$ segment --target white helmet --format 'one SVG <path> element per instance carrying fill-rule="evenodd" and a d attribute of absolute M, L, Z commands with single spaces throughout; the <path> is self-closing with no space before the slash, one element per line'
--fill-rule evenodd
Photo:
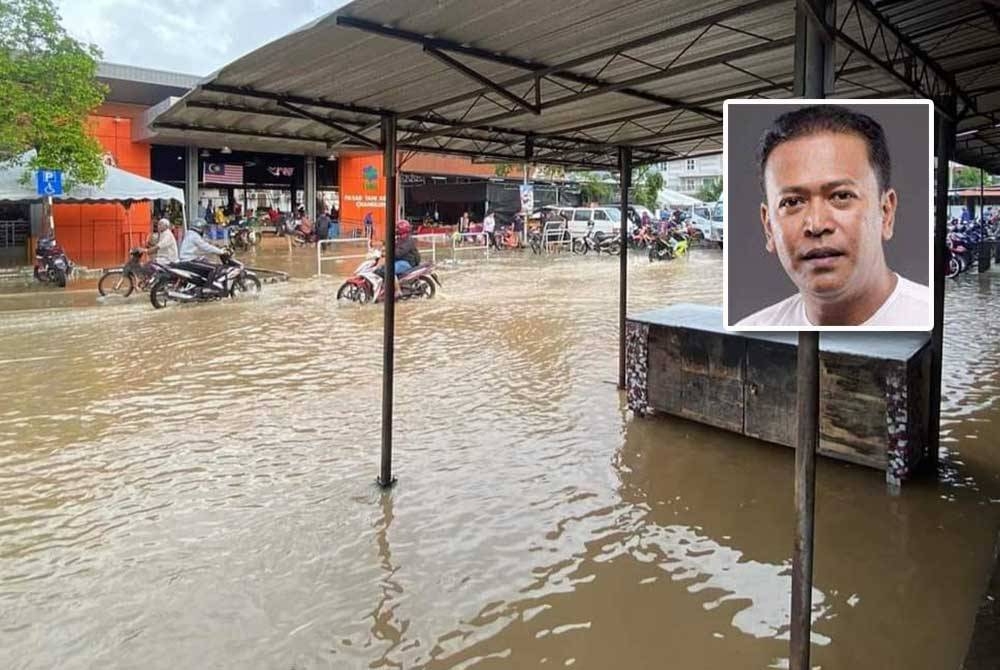
<path fill-rule="evenodd" d="M 198 218 L 200 219 L 195 219 L 190 222 L 189 228 L 196 231 L 196 232 L 201 233 L 205 230 L 207 224 L 204 219 Z"/>

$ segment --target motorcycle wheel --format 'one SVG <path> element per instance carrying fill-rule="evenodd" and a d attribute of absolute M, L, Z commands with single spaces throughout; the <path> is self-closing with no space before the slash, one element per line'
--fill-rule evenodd
<path fill-rule="evenodd" d="M 956 277 L 961 271 L 961 265 L 957 258 L 953 256 L 949 258 L 948 265 L 947 277 L 952 278 Z"/>
<path fill-rule="evenodd" d="M 168 281 L 164 280 L 155 280 L 150 289 L 150 301 L 153 307 L 157 309 L 161 309 L 167 306 L 171 299 L 168 295 L 169 285 Z"/>
<path fill-rule="evenodd" d="M 412 297 L 430 299 L 434 297 L 436 290 L 433 281 L 427 277 L 422 277 L 417 280 L 416 285 L 413 290 Z"/>
<path fill-rule="evenodd" d="M 65 287 L 67 282 L 67 278 L 66 271 L 60 268 L 55 268 L 52 270 L 53 276 L 53 280 L 57 286 L 61 287 Z"/>
<path fill-rule="evenodd" d="M 612 255 L 619 255 L 621 249 L 620 242 L 614 242 L 607 247 L 607 252 Z"/>
<path fill-rule="evenodd" d="M 588 250 L 587 243 L 581 238 L 574 238 L 572 242 L 571 248 L 573 253 L 580 254 L 586 254 Z"/>
<path fill-rule="evenodd" d="M 261 293 L 262 285 L 257 275 L 245 274 L 235 281 L 230 289 L 230 297 L 234 299 L 244 296 L 247 297 L 257 297 Z"/>
<path fill-rule="evenodd" d="M 372 299 L 372 287 L 366 283 L 361 285 L 353 284 L 349 282 L 344 282 L 339 289 L 337 293 L 337 301 L 346 300 L 360 304 L 368 304 Z"/>
<path fill-rule="evenodd" d="M 101 296 L 106 296 L 111 294 L 125 298 L 129 297 L 135 289 L 134 279 L 130 274 L 126 274 L 121 270 L 112 270 L 104 273 L 101 277 L 98 284 L 98 291 Z"/>

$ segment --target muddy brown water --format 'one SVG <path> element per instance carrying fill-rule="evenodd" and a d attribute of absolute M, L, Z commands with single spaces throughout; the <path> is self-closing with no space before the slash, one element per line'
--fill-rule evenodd
<path fill-rule="evenodd" d="M 336 305 L 336 278 L 314 278 L 311 254 L 277 250 L 254 260 L 267 267 L 291 267 L 296 280 L 266 287 L 259 300 L 153 310 L 144 297 L 100 303 L 89 290 L 0 295 L 0 668 L 786 668 L 793 452 L 676 419 L 633 420 L 617 391 L 617 259 L 506 257 L 444 269 L 444 290 L 434 301 L 399 305 L 394 464 L 400 482 L 389 496 L 378 493 L 381 309 Z M 881 473 L 822 459 L 818 467 L 814 664 L 825 669 L 959 668 L 991 563 L 997 515 L 1000 273 L 963 276 L 949 285 L 944 412 L 944 458 L 939 477 L 908 484 L 890 496 Z M 702 249 L 675 263 L 631 262 L 630 309 L 639 310 L 678 301 L 720 301 L 721 255 Z"/>

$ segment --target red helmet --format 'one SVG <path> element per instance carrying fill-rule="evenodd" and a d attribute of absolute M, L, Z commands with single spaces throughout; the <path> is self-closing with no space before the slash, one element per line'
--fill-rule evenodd
<path fill-rule="evenodd" d="M 396 235 L 400 237 L 406 237 L 410 235 L 411 231 L 411 224 L 405 219 L 400 219 L 396 224 L 395 229 Z"/>

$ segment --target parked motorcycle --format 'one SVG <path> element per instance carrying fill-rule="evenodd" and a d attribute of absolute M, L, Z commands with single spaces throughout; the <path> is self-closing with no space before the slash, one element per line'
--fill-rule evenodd
<path fill-rule="evenodd" d="M 587 228 L 587 232 L 584 236 L 574 238 L 572 242 L 571 248 L 574 253 L 586 255 L 590 251 L 594 251 L 599 254 L 602 252 L 614 255 L 620 254 L 621 246 L 618 236 L 611 234 L 607 234 L 601 231 L 594 232 L 594 223 L 590 222 Z"/>
<path fill-rule="evenodd" d="M 221 299 L 227 297 L 236 298 L 242 295 L 257 295 L 261 290 L 261 283 L 258 277 L 227 252 L 220 257 L 221 264 L 217 266 L 193 262 L 183 262 L 159 267 L 153 283 L 150 288 L 150 300 L 153 306 L 158 309 L 165 307 L 172 301 L 181 302 L 203 302 Z"/>
<path fill-rule="evenodd" d="M 650 224 L 641 225 L 634 230 L 629 238 L 629 243 L 632 248 L 639 249 L 645 249 L 655 240 L 656 236 Z"/>
<path fill-rule="evenodd" d="M 124 298 L 130 296 L 136 288 L 143 291 L 148 289 L 160 267 L 154 263 L 144 264 L 141 259 L 146 250 L 139 247 L 130 250 L 130 257 L 126 264 L 118 268 L 106 269 L 100 278 L 98 284 L 98 291 L 101 296 L 116 295 Z"/>
<path fill-rule="evenodd" d="M 54 283 L 60 287 L 65 287 L 68 276 L 73 272 L 73 266 L 62 248 L 51 235 L 40 239 L 36 247 L 34 269 L 34 276 L 38 281 Z"/>
<path fill-rule="evenodd" d="M 376 250 L 364 260 L 339 288 L 337 294 L 337 301 L 345 300 L 361 304 L 381 301 L 384 297 L 384 279 L 375 272 L 380 255 Z M 397 299 L 424 298 L 433 298 L 437 289 L 441 284 L 432 264 L 421 264 L 399 277 L 401 297 Z"/>
<path fill-rule="evenodd" d="M 657 260 L 671 260 L 688 252 L 689 240 L 685 234 L 678 231 L 674 231 L 656 237 L 656 238 L 649 247 L 648 255 L 650 262 Z"/>
<path fill-rule="evenodd" d="M 970 248 L 961 234 L 953 232 L 947 235 L 947 244 L 949 255 L 948 262 L 947 277 L 952 279 L 971 267 L 972 260 Z"/>
<path fill-rule="evenodd" d="M 505 226 L 501 228 L 496 232 L 494 237 L 497 250 L 510 249 L 519 249 L 523 246 L 519 235 L 510 227 Z"/>

